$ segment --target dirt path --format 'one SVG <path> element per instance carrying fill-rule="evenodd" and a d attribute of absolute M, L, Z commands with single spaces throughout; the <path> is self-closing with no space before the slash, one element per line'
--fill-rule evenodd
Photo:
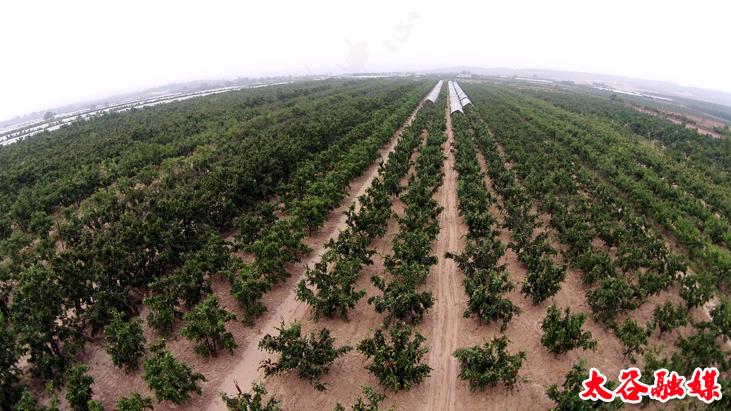
<path fill-rule="evenodd" d="M 455 388 L 458 383 L 458 360 L 451 354 L 458 348 L 459 328 L 461 317 L 461 311 L 464 307 L 461 277 L 454 260 L 443 258 L 446 252 L 460 253 L 464 247 L 462 237 L 467 231 L 463 219 L 458 215 L 457 194 L 457 173 L 453 168 L 455 160 L 451 148 L 453 141 L 451 118 L 448 107 L 446 110 L 448 138 L 443 149 L 447 158 L 444 168 L 444 183 L 437 194 L 437 199 L 444 209 L 439 218 L 440 232 L 435 241 L 434 252 L 438 259 L 438 263 L 431 271 L 431 276 L 434 280 L 434 292 L 436 303 L 431 312 L 435 324 L 427 338 L 430 349 L 428 363 L 433 369 L 431 376 L 424 383 L 428 391 L 426 410 L 456 410 Z"/>
<path fill-rule="evenodd" d="M 342 202 L 342 206 L 330 213 L 329 224 L 317 236 L 318 245 L 314 246 L 309 244 L 314 250 L 304 264 L 314 266 L 320 259 L 325 250 L 323 245 L 332 238 L 337 238 L 340 232 L 346 228 L 346 216 L 341 212 L 346 210 L 352 202 L 365 193 L 378 173 L 378 161 L 376 161 L 364 174 L 353 182 L 350 196 Z M 258 349 L 258 338 L 250 342 L 240 354 L 240 360 L 231 373 L 223 379 L 223 383 L 215 392 L 223 391 L 230 394 L 236 392 L 234 380 L 239 381 L 242 390 L 249 391 L 249 381 L 256 381 L 261 379 L 263 374 L 258 370 L 260 362 L 268 359 L 271 355 Z M 295 300 L 295 291 L 291 289 L 278 306 L 270 308 L 270 313 L 257 326 L 259 335 L 276 334 L 275 327 L 279 326 L 282 319 L 286 324 L 296 319 L 300 320 L 309 316 L 309 307 L 306 303 Z M 390 143 L 379 151 L 381 158 L 386 159 L 389 153 L 393 151 L 398 141 L 398 137 L 406 126 L 410 125 L 424 102 L 423 99 L 409 117 L 406 122 L 394 135 Z M 210 411 L 225 411 L 226 407 L 220 398 L 217 396 L 211 400 L 206 409 Z M 305 277 L 303 271 L 296 280 L 288 283 L 295 284 Z"/>
<path fill-rule="evenodd" d="M 513 344 L 511 350 L 522 348 L 528 353 L 528 360 L 520 371 L 522 380 L 514 395 L 495 397 L 490 405 L 481 409 L 504 409 L 519 410 L 548 409 L 556 405 L 545 394 L 547 385 L 564 383 L 564 374 L 571 370 L 571 365 L 583 358 L 587 359 L 589 367 L 596 367 L 614 380 L 620 369 L 635 366 L 642 369 L 644 363 L 641 355 L 637 356 L 638 364 L 632 364 L 623 355 L 623 347 L 613 332 L 593 319 L 585 296 L 587 288 L 580 280 L 581 273 L 579 269 L 569 268 L 561 289 L 552 300 L 560 307 L 570 306 L 573 312 L 585 312 L 589 316 L 582 329 L 590 331 L 599 344 L 596 352 L 574 350 L 559 356 L 550 355 L 540 342 L 542 334 L 541 323 L 551 302 L 547 301 L 535 306 L 519 292 L 520 287 L 519 282 L 525 279 L 527 271 L 513 250 L 508 249 L 501 262 L 507 264 L 510 280 L 518 286 L 514 291 L 508 294 L 510 299 L 522 309 L 523 313 L 511 320 L 505 334 Z M 629 315 L 640 324 L 646 324 L 651 318 L 654 307 L 668 299 L 675 304 L 682 304 L 677 287 L 673 286 L 648 299 L 646 303 Z M 666 334 L 661 338 L 655 332 L 645 349 L 660 349 L 659 357 L 663 359 L 673 345 L 674 336 Z M 556 232 L 550 228 L 550 214 L 540 214 L 539 219 L 544 225 L 535 232 L 549 231 L 553 238 L 551 245 L 562 253 L 563 245 L 555 239 Z M 465 340 L 478 342 L 485 331 L 477 327 L 474 331 L 461 333 L 460 344 Z M 459 406 L 471 406 L 470 394 L 465 390 L 458 393 Z M 511 238 L 510 231 L 502 227 L 500 240 L 507 243 Z M 685 339 L 692 334 L 691 326 L 678 329 Z M 491 187 L 491 180 L 487 176 L 486 181 L 490 191 L 498 198 L 498 203 L 502 205 L 502 199 Z M 478 148 L 478 160 L 483 171 L 486 166 L 483 154 Z M 505 215 L 492 206 L 491 210 L 501 223 Z M 651 403 L 649 409 L 662 409 L 662 403 Z M 503 147 L 497 142 L 497 150 L 507 160 Z M 562 256 L 557 256 L 554 263 L 563 263 Z M 491 324 L 492 333 L 497 335 L 497 327 Z M 694 309 L 694 316 L 699 319 L 698 309 Z M 618 321 L 623 321 L 626 316 L 618 316 Z M 595 246 L 604 246 L 602 241 Z M 501 390 L 493 389 L 496 394 Z M 511 169 L 509 161 L 506 166 Z"/>
<path fill-rule="evenodd" d="M 695 130 L 700 134 L 710 135 L 716 138 L 720 138 L 724 137 L 720 134 L 707 128 L 708 127 L 712 128 L 715 125 L 723 127 L 723 123 L 716 122 L 701 117 L 686 115 L 687 117 L 699 122 L 703 122 L 707 124 L 701 124 L 701 125 L 690 123 L 686 123 L 682 120 L 675 117 L 672 115 L 678 115 L 683 116 L 683 114 L 670 111 L 662 110 L 662 114 L 640 107 L 635 106 L 629 103 L 624 103 L 625 106 L 632 108 L 636 110 L 647 114 L 664 118 L 676 124 L 685 124 L 686 128 Z"/>

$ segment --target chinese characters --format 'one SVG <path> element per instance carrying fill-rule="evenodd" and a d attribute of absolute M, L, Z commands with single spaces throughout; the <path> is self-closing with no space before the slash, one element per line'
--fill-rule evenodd
<path fill-rule="evenodd" d="M 660 369 L 654 372 L 654 384 L 650 386 L 640 382 L 641 372 L 635 367 L 621 370 L 619 376 L 620 386 L 614 391 L 609 391 L 604 385 L 608 379 L 595 368 L 591 368 L 589 378 L 582 382 L 584 389 L 579 395 L 581 399 L 588 400 L 610 402 L 619 397 L 623 402 L 635 404 L 642 402 L 642 396 L 647 396 L 651 399 L 660 401 L 664 403 L 671 399 L 683 399 L 686 395 L 695 397 L 708 404 L 722 398 L 721 387 L 718 381 L 718 371 L 715 367 L 707 368 L 695 368 L 691 381 L 686 381 L 685 377 L 679 375 L 674 371 L 670 372 L 666 369 Z"/>

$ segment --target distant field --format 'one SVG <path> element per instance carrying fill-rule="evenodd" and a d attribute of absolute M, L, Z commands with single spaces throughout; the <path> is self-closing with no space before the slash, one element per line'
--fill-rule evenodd
<path fill-rule="evenodd" d="M 593 366 L 617 386 L 620 370 L 637 366 L 646 385 L 654 385 L 653 372 L 664 367 L 690 379 L 695 368 L 717 367 L 723 398 L 711 403 L 711 409 L 730 409 L 731 251 L 731 143 L 723 110 L 706 103 L 679 102 L 664 106 L 582 87 L 469 81 L 460 83 L 467 98 L 453 114 L 446 80 L 435 102 L 427 100 L 437 81 L 402 78 L 305 82 L 235 90 L 102 113 L 0 147 L 0 409 L 34 409 L 35 404 L 62 409 L 142 409 L 146 400 L 157 410 L 222 410 L 242 408 L 253 385 L 284 410 L 330 410 L 338 403 L 348 408 L 373 390 L 387 395 L 380 406 L 403 410 L 534 409 L 615 409 L 622 404 L 584 401 L 577 397 Z M 690 396 L 665 403 L 644 398 L 650 409 L 709 409 L 699 399 Z"/>

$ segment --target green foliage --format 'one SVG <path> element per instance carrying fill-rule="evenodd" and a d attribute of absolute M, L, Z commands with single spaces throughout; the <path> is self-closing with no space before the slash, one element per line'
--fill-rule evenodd
<path fill-rule="evenodd" d="M 711 271 L 715 277 L 715 281 L 724 282 L 727 284 L 731 283 L 731 255 L 727 252 L 715 245 L 709 245 L 706 250 L 705 259 L 707 262 Z"/>
<path fill-rule="evenodd" d="M 577 348 L 581 348 L 584 350 L 590 349 L 595 352 L 597 345 L 597 340 L 591 340 L 592 334 L 588 331 L 582 332 L 582 326 L 586 320 L 586 313 L 582 312 L 572 315 L 570 311 L 570 306 L 565 308 L 563 317 L 561 317 L 561 311 L 554 305 L 549 306 L 547 314 L 542 323 L 541 329 L 545 332 L 541 339 L 541 343 L 546 347 L 550 353 L 557 354 L 562 354 Z"/>
<path fill-rule="evenodd" d="M 367 385 L 361 385 L 361 389 L 369 402 L 366 404 L 360 396 L 358 396 L 355 404 L 351 406 L 352 411 L 391 411 L 395 410 L 395 407 L 390 407 L 385 410 L 381 410 L 377 405 L 388 397 L 384 394 L 379 394 L 371 387 Z M 338 403 L 335 404 L 334 411 L 345 411 L 345 408 Z"/>
<path fill-rule="evenodd" d="M 635 363 L 634 352 L 642 355 L 644 354 L 644 350 L 643 346 L 647 345 L 648 339 L 652 332 L 652 330 L 645 330 L 633 320 L 631 318 L 627 318 L 621 326 L 616 326 L 615 331 L 616 336 L 625 347 L 624 358 L 629 357 L 632 363 Z"/>
<path fill-rule="evenodd" d="M 104 408 L 98 401 L 94 400 L 90 400 L 87 404 L 88 410 L 91 411 L 104 411 Z"/>
<path fill-rule="evenodd" d="M 178 306 L 178 297 L 177 278 L 173 276 L 168 277 L 150 284 L 149 288 L 158 294 L 144 298 L 143 302 L 148 307 L 147 324 L 164 334 L 171 332 L 175 320 L 183 317 L 182 312 L 176 309 Z"/>
<path fill-rule="evenodd" d="M 716 367 L 721 371 L 728 371 L 731 366 L 728 360 L 729 352 L 722 349 L 718 343 L 719 332 L 712 327 L 705 323 L 695 325 L 696 333 L 687 338 L 679 337 L 674 344 L 681 350 L 673 354 L 672 361 L 675 369 L 681 371 L 687 375 L 691 375 L 695 368 Z"/>
<path fill-rule="evenodd" d="M 312 308 L 315 321 L 323 317 L 331 318 L 337 312 L 343 320 L 347 320 L 347 313 L 366 294 L 364 289 L 356 291 L 355 286 L 358 276 L 364 265 L 372 265 L 371 255 L 375 252 L 366 248 L 372 238 L 366 233 L 356 230 L 355 221 L 350 217 L 348 221 L 349 227 L 340 233 L 336 241 L 332 239 L 325 245 L 327 249 L 314 269 L 307 269 L 304 280 L 300 281 L 297 287 L 297 300 L 306 301 Z M 315 292 L 307 288 L 307 284 L 315 287 Z"/>
<path fill-rule="evenodd" d="M 29 354 L 29 362 L 34 365 L 34 373 L 39 376 L 45 381 L 55 380 L 63 374 L 75 351 L 74 338 L 79 336 L 71 325 L 72 319 L 68 317 L 68 312 L 64 308 L 62 291 L 53 272 L 40 265 L 36 265 L 22 271 L 18 277 L 19 283 L 13 290 L 11 303 L 9 309 L 11 322 L 15 331 L 18 335 L 18 344 L 23 348 L 23 352 Z"/>
<path fill-rule="evenodd" d="M 533 305 L 537 305 L 558 293 L 565 278 L 567 266 L 554 266 L 553 261 L 553 257 L 557 252 L 552 248 L 548 242 L 548 234 L 544 232 L 538 235 L 534 241 L 528 243 L 523 247 L 519 244 L 511 244 L 512 248 L 516 249 L 519 260 L 526 265 L 528 272 L 521 288 L 521 293 L 531 297 L 533 301 Z"/>
<path fill-rule="evenodd" d="M 38 211 L 33 213 L 29 226 L 30 231 L 34 234 L 42 238 L 46 238 L 52 226 L 53 221 L 51 217 L 47 215 L 44 211 Z"/>
<path fill-rule="evenodd" d="M 205 263 L 199 260 L 194 256 L 184 256 L 184 265 L 176 270 L 173 277 L 176 285 L 176 292 L 178 297 L 185 304 L 186 308 L 190 309 L 208 295 L 212 293 L 210 278 L 206 278 L 204 269 Z"/>
<path fill-rule="evenodd" d="M 11 236 L 12 232 L 12 222 L 9 217 L 3 216 L 1 217 L 0 218 L 0 241 L 3 241 L 7 239 Z"/>
<path fill-rule="evenodd" d="M 598 249 L 593 249 L 584 253 L 574 261 L 574 265 L 582 270 L 581 279 L 582 283 L 590 287 L 595 283 L 605 277 L 615 275 L 615 268 L 613 264 L 611 256 L 606 251 Z"/>
<path fill-rule="evenodd" d="M 245 310 L 243 314 L 243 323 L 249 325 L 253 325 L 253 320 L 264 314 L 268 309 L 260 302 L 263 295 L 272 289 L 272 283 L 266 279 L 261 278 L 261 275 L 250 265 L 241 263 L 239 271 L 233 274 L 229 281 L 231 285 L 230 292 L 231 296 L 238 302 L 239 306 Z"/>
<path fill-rule="evenodd" d="M 59 398 L 55 394 L 50 401 L 50 407 L 46 407 L 39 405 L 37 401 L 27 390 L 23 390 L 21 397 L 17 404 L 15 404 L 15 411 L 58 411 Z"/>
<path fill-rule="evenodd" d="M 307 280 L 301 280 L 297 286 L 297 300 L 307 302 L 312 308 L 314 321 L 319 321 L 321 317 L 331 318 L 335 313 L 339 313 L 341 319 L 347 320 L 348 310 L 353 309 L 358 301 L 366 295 L 365 290 L 355 290 L 357 275 L 360 270 L 359 262 L 356 267 L 350 268 L 353 264 L 339 265 L 331 272 L 327 272 L 327 265 L 320 261 L 313 270 L 308 269 L 305 275 Z M 308 282 L 317 288 L 316 293 L 306 287 Z"/>
<path fill-rule="evenodd" d="M 94 378 L 86 374 L 89 370 L 89 366 L 82 364 L 77 364 L 69 370 L 68 376 L 69 376 L 66 388 L 67 390 L 66 399 L 71 407 L 75 411 L 89 411 L 89 403 L 92 399 L 93 392 L 90 385 L 94 383 Z"/>
<path fill-rule="evenodd" d="M 413 282 L 405 279 L 396 279 L 387 283 L 381 278 L 375 275 L 370 278 L 377 289 L 383 292 L 383 296 L 374 296 L 369 298 L 368 303 L 373 304 L 376 312 L 381 313 L 388 311 L 388 314 L 384 320 L 385 324 L 390 324 L 393 319 L 410 322 L 416 325 L 422 320 L 424 315 L 434 304 L 434 299 L 431 291 L 427 292 L 419 292 Z"/>
<path fill-rule="evenodd" d="M 474 241 L 468 241 L 462 254 L 458 255 L 451 253 L 447 253 L 444 257 L 454 259 L 461 271 L 466 277 L 473 278 L 478 271 L 488 269 L 493 269 L 499 272 L 504 271 L 505 265 L 498 265 L 499 260 L 504 256 L 507 246 L 494 236 L 487 236 Z"/>
<path fill-rule="evenodd" d="M 679 291 L 680 295 L 686 302 L 687 314 L 692 308 L 702 306 L 713 298 L 715 289 L 711 276 L 707 274 L 703 273 L 701 274 L 689 274 L 683 277 L 679 281 L 680 289 Z"/>
<path fill-rule="evenodd" d="M 186 324 L 180 329 L 180 334 L 184 336 L 189 340 L 194 340 L 200 344 L 195 347 L 194 351 L 204 357 L 217 356 L 218 347 L 228 350 L 231 355 L 233 355 L 233 349 L 238 347 L 231 332 L 225 330 L 225 323 L 237 320 L 235 314 L 228 312 L 225 308 L 219 308 L 219 299 L 217 295 L 210 295 L 206 300 L 196 306 L 194 310 L 186 314 L 184 318 Z"/>
<path fill-rule="evenodd" d="M 723 379 L 719 378 L 718 382 L 721 387 L 721 392 L 722 398 L 716 400 L 708 405 L 708 410 L 726 410 L 731 409 L 731 382 L 727 379 Z"/>
<path fill-rule="evenodd" d="M 386 269 L 394 277 L 388 282 L 375 274 L 370 279 L 383 295 L 370 297 L 368 302 L 374 306 L 377 313 L 389 312 L 385 320 L 387 326 L 394 318 L 400 322 L 407 321 L 416 324 L 421 321 L 424 315 L 435 303 L 431 291 L 420 292 L 417 285 L 425 283 L 431 267 L 437 263 L 437 257 L 431 254 L 432 243 L 440 231 L 438 217 L 443 209 L 434 198 L 434 194 L 442 184 L 444 173 L 442 169 L 445 158 L 442 152 L 442 145 L 446 139 L 444 135 L 444 116 L 442 111 L 426 108 L 425 112 L 432 120 L 427 129 L 426 145 L 419 149 L 420 155 L 414 166 L 415 173 L 410 176 L 408 181 L 407 192 L 399 196 L 405 205 L 404 217 L 398 217 L 399 231 L 392 240 L 393 254 L 386 257 L 385 262 Z M 390 381 L 391 386 L 398 387 L 399 381 Z M 417 135 L 422 130 L 416 130 Z M 408 170 L 408 164 L 404 168 Z"/>
<path fill-rule="evenodd" d="M 290 214 L 304 223 L 304 225 L 308 230 L 308 234 L 310 235 L 319 228 L 324 226 L 324 223 L 328 216 L 330 211 L 330 203 L 328 198 L 317 196 L 307 196 L 303 201 L 295 200 L 292 204 L 290 210 Z M 334 186 L 329 189 L 334 189 Z M 342 194 L 337 197 L 342 197 Z"/>
<path fill-rule="evenodd" d="M 712 322 L 718 332 L 722 335 L 724 342 L 728 341 L 728 340 L 731 335 L 731 301 L 725 297 L 721 297 L 719 303 L 709 312 L 712 318 Z"/>
<path fill-rule="evenodd" d="M 527 296 L 531 296 L 533 301 L 533 305 L 537 305 L 553 296 L 560 291 L 562 282 L 565 280 L 567 266 L 554 266 L 550 260 L 541 260 L 541 266 L 537 267 L 529 267 L 528 272 L 521 288 L 521 292 Z"/>
<path fill-rule="evenodd" d="M 146 342 L 141 325 L 141 321 L 138 317 L 128 321 L 124 321 L 124 315 L 118 311 L 114 310 L 112 314 L 113 318 L 112 322 L 105 327 L 104 332 L 106 339 L 105 351 L 111 356 L 114 365 L 120 368 L 124 368 L 126 373 L 137 368 L 140 359 L 144 358 L 145 354 L 144 346 Z"/>
<path fill-rule="evenodd" d="M 252 388 L 253 394 L 249 393 L 243 393 L 238 383 L 234 379 L 234 383 L 238 392 L 236 397 L 229 397 L 225 392 L 220 392 L 219 394 L 229 411 L 280 411 L 278 404 L 282 401 L 274 396 L 270 397 L 265 403 L 263 399 L 267 392 L 263 383 L 256 383 L 252 382 Z"/>
<path fill-rule="evenodd" d="M 156 177 L 156 173 L 152 165 L 147 165 L 138 172 L 136 176 L 139 182 L 145 185 L 150 185 Z"/>
<path fill-rule="evenodd" d="M 149 389 L 153 391 L 158 402 L 167 401 L 177 405 L 183 404 L 189 397 L 189 392 L 194 392 L 200 396 L 201 394 L 201 388 L 197 385 L 198 381 L 206 381 L 206 379 L 201 373 L 193 373 L 189 367 L 184 363 L 176 361 L 173 355 L 168 351 L 165 339 L 161 339 L 156 343 L 149 346 L 152 357 L 145 359 L 143 366 L 143 372 L 142 379 L 147 382 Z"/>
<path fill-rule="evenodd" d="M 269 199 L 299 199 L 319 215 L 327 215 L 352 180 L 378 157 L 378 152 L 417 105 L 427 88 L 426 82 L 399 79 L 373 82 L 336 81 L 332 84 L 290 85 L 228 92 L 214 98 L 204 97 L 154 107 L 104 114 L 82 121 L 74 121 L 51 133 L 41 133 L 0 150 L 0 230 L 2 261 L 0 268 L 0 311 L 11 320 L 8 328 L 16 337 L 19 356 L 27 356 L 30 371 L 48 381 L 63 377 L 73 359 L 74 349 L 114 321 L 113 310 L 137 315 L 140 292 L 150 310 L 149 325 L 165 333 L 172 331 L 185 312 L 209 295 L 211 278 L 216 274 L 227 275 L 236 286 L 231 288 L 244 309 L 245 322 L 263 313 L 261 295 L 289 276 L 286 269 L 308 250 L 301 241 L 304 227 L 316 227 L 316 221 L 297 217 L 278 219 L 278 203 L 256 208 Z M 235 248 L 221 239 L 219 233 L 230 230 L 236 217 L 254 209 L 260 222 L 240 244 L 254 256 L 252 275 L 241 275 L 229 258 Z M 368 233 L 382 233 L 391 210 L 383 207 L 389 201 L 381 193 L 372 200 L 379 206 L 360 222 Z M 419 126 L 399 152 L 411 155 L 426 120 L 420 115 Z M 49 235 L 49 218 L 61 212 L 49 239 L 34 240 Z M 291 178 L 305 190 L 287 189 Z M 15 363 L 12 359 L 4 371 L 13 372 Z M 402 164 L 387 169 L 401 171 Z"/>
<path fill-rule="evenodd" d="M 373 337 L 362 340 L 357 344 L 357 349 L 369 359 L 373 356 L 373 362 L 365 367 L 370 373 L 376 376 L 381 384 L 396 391 L 403 390 L 409 391 L 413 384 L 419 384 L 422 380 L 430 375 L 432 368 L 425 364 L 419 364 L 428 351 L 428 347 L 421 347 L 426 338 L 416 331 L 413 340 L 411 340 L 412 332 L 411 328 L 403 322 L 397 322 L 388 327 L 384 325 L 375 330 Z M 390 336 L 388 342 L 385 334 L 387 330 Z"/>
<path fill-rule="evenodd" d="M 605 277 L 600 280 L 598 289 L 586 291 L 587 300 L 594 313 L 594 317 L 597 321 L 601 321 L 612 325 L 617 314 L 624 314 L 637 308 L 637 303 L 634 298 L 633 286 L 627 283 L 626 279 L 617 277 Z"/>
<path fill-rule="evenodd" d="M 660 330 L 660 336 L 666 332 L 670 332 L 679 327 L 687 325 L 687 319 L 685 311 L 680 307 L 676 308 L 670 300 L 666 300 L 663 306 L 657 305 L 653 312 L 653 322 Z M 648 326 L 648 330 L 652 328 Z"/>
<path fill-rule="evenodd" d="M 274 214 L 278 209 L 278 205 L 273 202 L 263 202 L 256 205 L 255 214 L 245 213 L 236 218 L 234 223 L 234 227 L 240 230 L 236 237 L 238 242 L 245 246 L 251 245 L 255 241 L 260 238 L 261 233 L 265 232 L 271 228 L 278 218 Z"/>
<path fill-rule="evenodd" d="M 486 341 L 483 348 L 477 345 L 468 348 L 458 349 L 452 354 L 460 361 L 460 371 L 459 378 L 464 381 L 469 381 L 471 391 L 488 387 L 495 387 L 499 383 L 504 385 L 509 393 L 512 393 L 515 385 L 518 380 L 518 372 L 522 366 L 522 362 L 526 360 L 526 353 L 522 350 L 511 356 L 506 349 L 509 342 L 506 337 L 494 337 L 492 341 Z"/>
<path fill-rule="evenodd" d="M 574 364 L 571 370 L 566 375 L 564 383 L 560 386 L 564 389 L 560 390 L 557 384 L 546 387 L 546 395 L 558 404 L 551 410 L 582 411 L 599 410 L 606 411 L 610 411 L 624 408 L 624 403 L 616 400 L 612 402 L 608 403 L 601 401 L 589 401 L 581 399 L 579 395 L 584 389 L 582 382 L 589 378 L 589 371 L 586 366 L 586 360 L 582 359 L 578 364 Z M 617 385 L 616 381 L 609 379 L 604 387 L 612 391 Z"/>
<path fill-rule="evenodd" d="M 147 397 L 142 397 L 140 393 L 135 389 L 131 394 L 129 398 L 122 396 L 116 401 L 114 405 L 116 411 L 138 411 L 153 410 L 153 403 L 151 398 Z"/>
<path fill-rule="evenodd" d="M 493 322 L 498 321 L 502 321 L 501 332 L 504 332 L 508 323 L 512 320 L 513 316 L 522 314 L 522 310 L 509 299 L 506 294 L 514 289 L 515 285 L 508 280 L 508 275 L 505 271 L 497 272 L 492 269 L 483 270 L 477 271 L 472 278 L 466 277 L 463 280 L 465 291 L 469 299 L 467 309 L 464 313 L 464 317 L 468 318 L 472 315 L 477 315 L 481 323 L 488 325 Z"/>
<path fill-rule="evenodd" d="M 300 255 L 312 251 L 301 241 L 305 235 L 297 219 L 291 218 L 284 220 L 280 219 L 258 239 L 243 249 L 254 255 L 256 272 L 273 285 L 285 280 L 291 276 L 283 267 L 288 263 L 296 263 L 300 261 Z"/>
<path fill-rule="evenodd" d="M 299 377 L 309 379 L 318 391 L 325 391 L 325 384 L 319 380 L 324 375 L 329 374 L 331 364 L 338 358 L 344 355 L 353 348 L 349 346 L 343 346 L 339 348 L 334 348 L 335 339 L 330 336 L 330 330 L 326 328 L 312 331 L 309 337 L 301 337 L 301 323 L 295 321 L 286 329 L 284 323 L 277 329 L 280 335 L 273 337 L 268 334 L 259 342 L 259 348 L 272 353 L 277 352 L 282 355 L 276 363 L 269 360 L 263 361 L 259 368 L 263 368 L 265 376 L 276 375 L 297 369 Z"/>
<path fill-rule="evenodd" d="M 19 382 L 21 373 L 18 367 L 18 362 L 21 356 L 21 351 L 16 340 L 17 337 L 14 331 L 9 325 L 4 314 L 0 310 L 0 409 L 9 409 L 20 397 L 22 393 L 22 389 L 16 384 Z"/>
<path fill-rule="evenodd" d="M 389 137 L 422 96 L 425 83 L 400 80 L 374 82 L 333 81 L 316 85 L 299 84 L 238 91 L 73 122 L 51 133 L 42 133 L 0 150 L 0 235 L 3 264 L 0 268 L 0 309 L 10 322 L 0 321 L 0 398 L 17 398 L 17 358 L 27 356 L 32 371 L 48 382 L 62 377 L 89 328 L 92 336 L 114 320 L 112 312 L 136 313 L 135 296 L 148 285 L 149 325 L 165 332 L 172 331 L 185 305 L 190 309 L 208 294 L 213 274 L 228 275 L 247 324 L 265 311 L 261 297 L 289 275 L 285 267 L 300 260 L 304 228 L 317 229 L 358 170 L 373 161 L 372 152 Z M 485 158 L 492 188 L 501 198 L 504 225 L 510 229 L 520 259 L 531 268 L 521 290 L 538 304 L 557 291 L 564 272 L 547 270 L 550 251 L 526 252 L 541 215 L 561 242 L 564 260 L 579 268 L 595 318 L 610 325 L 677 280 L 686 310 L 666 305 L 655 309 L 652 322 L 663 334 L 683 325 L 682 312 L 704 305 L 731 283 L 731 235 L 727 232 L 731 217 L 731 144 L 727 138 L 715 139 L 609 100 L 606 96 L 543 88 L 466 84 L 474 104 L 454 119 L 456 169 L 459 173 L 459 212 L 468 224 L 466 253 L 454 259 L 465 276 L 469 315 L 477 314 L 484 322 L 503 320 L 503 327 L 518 311 L 505 294 L 514 288 L 499 266 L 501 242 L 495 240 L 494 196 L 488 191 L 475 154 L 476 142 Z M 355 225 L 370 238 L 381 234 L 390 214 L 389 195 L 400 195 L 407 206 L 387 267 L 396 282 L 384 284 L 382 298 L 392 303 L 389 312 L 399 311 L 397 296 L 423 297 L 416 287 L 396 289 L 409 281 L 422 285 L 435 259 L 430 253 L 440 210 L 432 195 L 442 183 L 443 99 L 434 107 L 423 108 L 382 167 Z M 344 317 L 362 295 L 354 286 L 358 265 L 332 262 L 308 288 L 318 298 L 310 299 L 314 315 Z M 695 325 L 701 331 L 680 341 L 676 363 L 686 367 L 705 361 L 720 364 L 726 353 L 713 340 L 728 339 L 728 305 L 722 301 L 712 312 L 712 321 Z M 255 257 L 251 266 L 225 262 L 230 247 L 204 238 L 233 226 L 241 230 L 239 245 Z M 694 109 L 729 118 L 728 110 L 686 102 Z M 626 325 L 618 327 L 632 346 L 643 332 Z M 414 164 L 417 168 L 405 194 L 399 182 Z M 427 142 L 416 162 L 411 159 L 428 126 Z M 49 239 L 48 219 L 64 209 Z M 596 239 L 616 251 L 616 258 L 592 244 Z M 679 242 L 679 251 L 670 251 L 666 244 L 668 235 Z M 280 199 L 292 217 L 278 220 Z"/>

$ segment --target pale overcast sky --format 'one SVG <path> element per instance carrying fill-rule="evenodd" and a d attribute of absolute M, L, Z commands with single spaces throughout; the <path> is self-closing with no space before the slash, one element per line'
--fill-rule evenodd
<path fill-rule="evenodd" d="M 731 4 L 728 0 L 682 2 L 632 0 L 594 1 L 404 1 L 298 1 L 294 2 L 254 1 L 101 1 L 59 0 L 51 1 L 5 0 L 0 5 L 0 120 L 65 104 L 180 81 L 292 74 L 344 73 L 347 69 L 364 67 L 366 71 L 415 70 L 461 65 L 488 67 L 537 68 L 582 71 L 670 81 L 688 85 L 731 92 L 729 72 L 729 24 Z"/>

